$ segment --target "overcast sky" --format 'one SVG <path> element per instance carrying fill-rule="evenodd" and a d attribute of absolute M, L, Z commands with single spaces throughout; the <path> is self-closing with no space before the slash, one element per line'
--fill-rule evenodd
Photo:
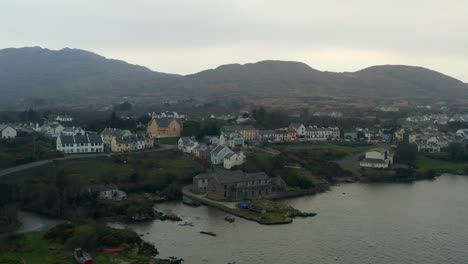
<path fill-rule="evenodd" d="M 0 0 L 0 48 L 32 46 L 40 46 L 52 49 L 60 49 L 65 47 L 85 49 L 106 56 L 145 66 L 157 71 L 183 74 L 192 73 L 230 63 L 245 63 L 271 59 L 302 61 L 319 70 L 338 71 L 355 71 L 372 65 L 385 64 L 400 64 L 425 66 L 468 82 L 468 1 L 459 0 L 299 0 L 117 0 Z"/>

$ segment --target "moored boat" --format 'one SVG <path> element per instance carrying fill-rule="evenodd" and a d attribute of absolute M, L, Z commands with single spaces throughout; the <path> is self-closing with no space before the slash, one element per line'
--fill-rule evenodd
<path fill-rule="evenodd" d="M 74 257 L 77 263 L 82 264 L 93 264 L 92 258 L 89 253 L 80 248 L 75 248 L 74 253 Z"/>
<path fill-rule="evenodd" d="M 224 218 L 225 220 L 225 221 L 231 222 L 229 223 L 233 223 L 235 220 L 235 218 L 233 216 L 229 215 Z"/>
<path fill-rule="evenodd" d="M 201 235 L 202 234 L 213 236 L 216 236 L 216 234 L 212 232 L 200 231 Z"/>

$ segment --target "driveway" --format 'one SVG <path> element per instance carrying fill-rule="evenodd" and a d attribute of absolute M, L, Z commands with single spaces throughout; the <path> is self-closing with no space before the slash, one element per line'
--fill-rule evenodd
<path fill-rule="evenodd" d="M 52 159 L 38 161 L 9 168 L 0 170 L 0 177 L 13 173 L 32 168 L 37 167 L 57 161 L 71 160 L 84 159 L 116 156 L 129 154 L 127 153 L 95 153 L 91 154 L 83 154 L 67 155 L 63 157 Z M 130 152 L 133 154 L 141 154 L 145 153 L 158 152 L 175 149 L 178 147 L 175 145 L 159 145 L 162 147 L 155 149 L 146 150 L 135 152 Z"/>

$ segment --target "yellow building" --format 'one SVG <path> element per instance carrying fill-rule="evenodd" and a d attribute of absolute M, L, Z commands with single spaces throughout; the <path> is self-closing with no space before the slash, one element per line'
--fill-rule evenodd
<path fill-rule="evenodd" d="M 402 128 L 400 129 L 399 130 L 395 132 L 395 137 L 397 138 L 398 142 L 399 142 L 403 141 L 405 133 L 405 129 Z"/>
<path fill-rule="evenodd" d="M 253 141 L 255 140 L 257 135 L 256 130 L 253 126 L 247 125 L 243 126 L 224 126 L 222 129 L 222 133 L 223 131 L 226 135 L 230 133 L 235 132 L 239 133 L 246 141 Z"/>
<path fill-rule="evenodd" d="M 111 151 L 114 152 L 130 152 L 132 149 L 132 142 L 129 140 L 127 140 L 128 137 L 113 136 L 111 142 Z"/>
<path fill-rule="evenodd" d="M 117 137 L 128 136 L 133 134 L 128 130 L 123 130 L 115 128 L 106 128 L 100 133 L 103 142 L 107 147 L 111 145 L 112 143 L 112 139 L 117 136 Z"/>
<path fill-rule="evenodd" d="M 181 136 L 182 128 L 182 124 L 179 120 L 175 119 L 163 118 L 153 118 L 149 123 L 147 127 L 147 133 L 151 135 L 155 138 L 174 137 L 179 137 Z"/>

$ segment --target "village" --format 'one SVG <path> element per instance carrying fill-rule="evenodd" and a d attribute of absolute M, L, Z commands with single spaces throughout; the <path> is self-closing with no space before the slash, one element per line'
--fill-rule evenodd
<path fill-rule="evenodd" d="M 291 123 L 286 127 L 279 127 L 275 129 L 256 129 L 255 120 L 249 113 L 242 113 L 238 116 L 221 117 L 223 122 L 217 134 L 198 137 L 184 133 L 184 123 L 192 121 L 185 115 L 170 110 L 159 113 L 148 113 L 149 120 L 146 125 L 141 124 L 134 129 L 126 129 L 107 127 L 100 131 L 88 131 L 77 125 L 72 116 L 61 114 L 56 115 L 42 123 L 13 123 L 0 125 L 2 140 L 12 140 L 31 135 L 40 135 L 55 143 L 56 157 L 65 155 L 82 154 L 129 153 L 155 150 L 161 145 L 168 142 L 183 155 L 195 158 L 205 164 L 209 164 L 212 173 L 197 175 L 193 178 L 194 193 L 205 194 L 213 199 L 227 201 L 260 198 L 272 198 L 279 196 L 277 192 L 286 190 L 286 182 L 281 176 L 267 175 L 264 171 L 253 174 L 242 172 L 244 163 L 255 153 L 261 152 L 277 155 L 281 153 L 279 146 L 285 145 L 302 146 L 351 146 L 356 145 L 367 146 L 364 151 L 360 151 L 351 165 L 345 168 L 359 175 L 373 173 L 377 170 L 392 170 L 396 168 L 408 168 L 409 163 L 395 157 L 397 150 L 397 146 L 403 143 L 413 146 L 419 153 L 437 154 L 448 149 L 450 145 L 464 145 L 468 140 L 468 129 L 459 129 L 452 133 L 438 128 L 454 122 L 461 123 L 468 121 L 468 115 L 457 114 L 452 116 L 444 114 L 434 114 L 407 117 L 399 128 L 392 130 L 381 128 L 353 128 L 341 129 L 337 127 L 320 127 L 312 124 Z M 331 111 L 333 118 L 341 118 L 343 114 Z M 325 112 L 315 112 L 313 116 L 330 115 Z M 114 183 L 110 182 L 112 191 L 119 191 Z M 230 184 L 221 188 L 218 184 L 228 181 Z M 212 115 L 208 119 L 219 119 Z"/>
<path fill-rule="evenodd" d="M 328 191 L 332 185 L 356 182 L 408 182 L 433 178 L 444 172 L 459 174 L 466 173 L 468 131 L 465 127 L 467 115 L 459 114 L 454 115 L 430 114 L 406 117 L 397 125 L 368 125 L 364 122 L 347 121 L 341 112 L 333 111 L 314 112 L 312 117 L 319 121 L 299 122 L 297 118 L 283 115 L 280 123 L 270 118 L 278 114 L 243 111 L 237 114 L 194 118 L 174 111 L 150 112 L 137 119 L 113 113 L 102 127 L 82 121 L 79 116 L 67 114 L 50 115 L 42 120 L 33 122 L 10 122 L 0 124 L 1 141 L 0 176 L 11 189 L 17 189 L 21 195 L 14 198 L 22 209 L 57 218 L 127 223 L 155 221 L 175 221 L 180 226 L 193 227 L 193 223 L 185 221 L 181 216 L 158 210 L 156 205 L 168 201 L 181 201 L 188 206 L 195 207 L 206 205 L 226 214 L 224 220 L 231 223 L 241 218 L 264 225 L 290 224 L 298 217 L 314 217 L 318 213 L 301 211 L 280 201 L 286 198 L 306 196 Z M 17 225 L 16 208 L 4 216 L 4 230 L 12 230 Z M 214 232 L 200 231 L 202 235 L 216 236 Z"/>

